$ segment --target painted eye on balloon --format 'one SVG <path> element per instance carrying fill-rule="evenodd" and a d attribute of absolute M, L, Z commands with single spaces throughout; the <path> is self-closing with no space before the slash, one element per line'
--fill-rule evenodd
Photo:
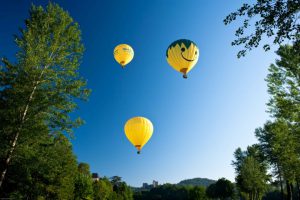
<path fill-rule="evenodd" d="M 185 50 L 184 46 L 182 49 L 181 47 L 181 51 L 184 52 Z"/>
<path fill-rule="evenodd" d="M 195 55 L 197 55 L 197 51 L 195 51 Z"/>

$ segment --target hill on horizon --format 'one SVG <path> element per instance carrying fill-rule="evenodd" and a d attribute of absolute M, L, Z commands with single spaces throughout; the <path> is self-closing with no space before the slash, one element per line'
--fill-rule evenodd
<path fill-rule="evenodd" d="M 211 179 L 205 178 L 191 178 L 193 179 L 188 179 L 180 181 L 177 185 L 184 186 L 189 186 L 187 185 L 194 186 L 202 186 L 207 187 L 212 184 L 216 182 L 216 181 Z"/>

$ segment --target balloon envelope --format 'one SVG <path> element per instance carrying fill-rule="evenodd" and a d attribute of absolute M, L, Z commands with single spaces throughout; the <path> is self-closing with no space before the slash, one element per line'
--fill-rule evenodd
<path fill-rule="evenodd" d="M 123 67 L 128 64 L 132 60 L 134 56 L 134 52 L 131 46 L 126 44 L 121 44 L 117 46 L 116 46 L 114 50 L 114 57 L 117 62 Z"/>
<path fill-rule="evenodd" d="M 147 142 L 148 142 L 152 135 L 153 131 L 153 126 L 150 120 L 146 118 L 142 117 L 133 117 L 127 121 L 124 128 L 125 134 L 129 141 L 137 148 L 139 154 L 140 151 Z"/>
<path fill-rule="evenodd" d="M 186 77 L 187 79 L 187 73 L 194 67 L 198 60 L 199 54 L 199 50 L 197 46 L 193 41 L 185 39 L 181 39 L 172 43 L 168 48 L 166 52 L 166 54 L 167 62 L 176 70 L 182 73 L 185 79 Z"/>

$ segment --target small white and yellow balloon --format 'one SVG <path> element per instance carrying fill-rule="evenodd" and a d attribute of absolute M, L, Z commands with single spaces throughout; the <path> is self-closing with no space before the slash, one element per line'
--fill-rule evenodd
<path fill-rule="evenodd" d="M 134 51 L 132 47 L 130 45 L 126 44 L 121 44 L 117 46 L 116 46 L 114 50 L 114 57 L 117 62 L 123 67 L 121 68 L 125 68 L 126 65 L 131 62 L 134 56 Z"/>
<path fill-rule="evenodd" d="M 148 119 L 144 117 L 133 117 L 127 121 L 124 127 L 124 131 L 127 138 L 133 145 L 138 151 L 137 152 L 139 155 L 143 147 L 149 140 L 152 136 L 153 132 L 153 126 L 152 122 Z"/>
<path fill-rule="evenodd" d="M 168 64 L 171 66 L 177 71 L 178 71 L 183 74 L 183 78 L 187 78 L 187 75 L 191 69 L 195 66 L 198 60 L 199 54 L 199 50 L 197 46 L 193 41 L 185 39 L 175 40 L 172 44 L 170 44 L 166 52 L 166 56 Z"/>

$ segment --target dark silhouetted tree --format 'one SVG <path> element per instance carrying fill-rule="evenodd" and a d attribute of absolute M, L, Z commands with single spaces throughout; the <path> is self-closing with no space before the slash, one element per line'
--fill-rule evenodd
<path fill-rule="evenodd" d="M 224 20 L 225 26 L 240 18 L 245 17 L 241 26 L 236 30 L 235 35 L 237 38 L 232 43 L 232 45 L 242 45 L 245 47 L 238 52 L 238 57 L 245 56 L 246 52 L 258 47 L 262 40 L 263 36 L 272 37 L 273 39 L 273 44 L 281 44 L 286 41 L 293 43 L 297 46 L 298 51 L 300 54 L 300 23 L 299 19 L 300 7 L 300 0 L 256 0 L 253 4 L 245 3 L 236 11 L 229 14 Z M 270 49 L 270 44 L 266 43 L 263 47 L 266 51 Z M 253 26 L 253 30 L 248 34 L 248 30 L 252 28 Z"/>

